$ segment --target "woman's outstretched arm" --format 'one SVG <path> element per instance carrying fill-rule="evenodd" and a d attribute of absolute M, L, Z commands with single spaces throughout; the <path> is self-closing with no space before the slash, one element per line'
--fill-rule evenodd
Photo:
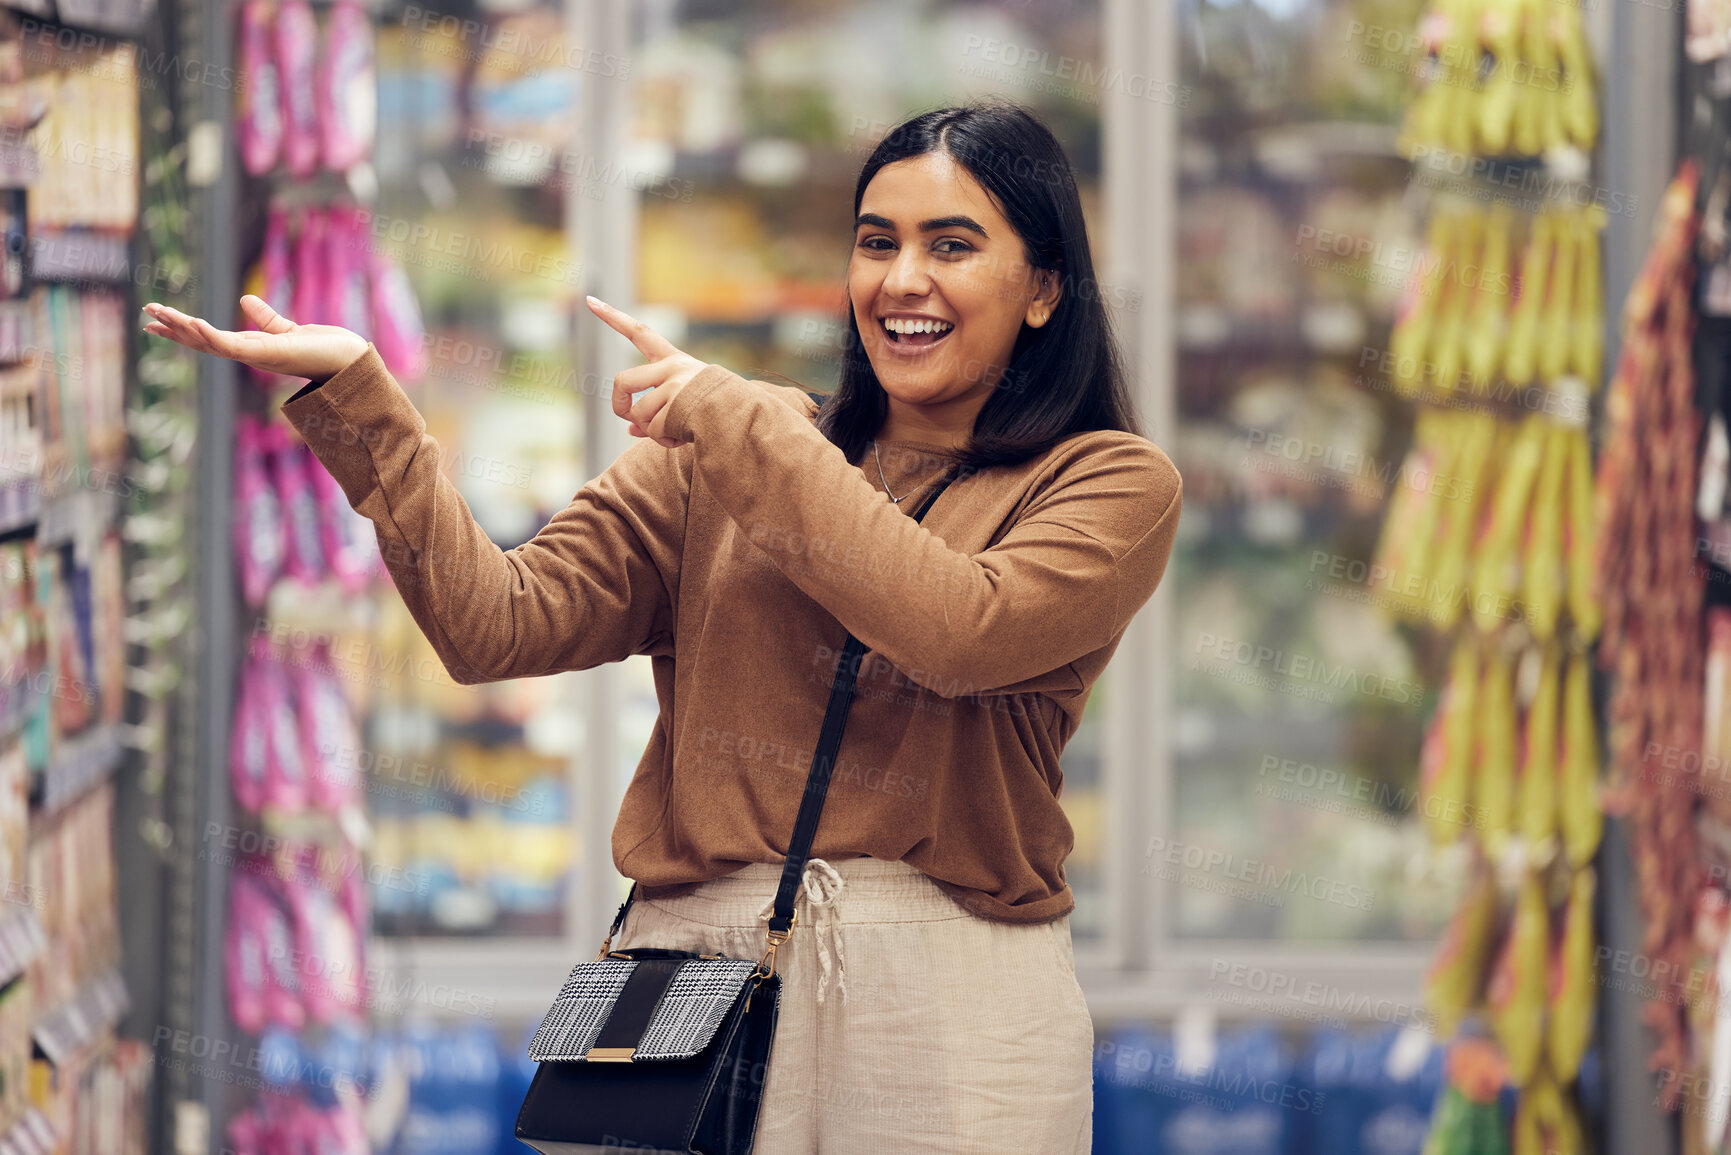
<path fill-rule="evenodd" d="M 424 421 L 371 345 L 340 326 L 296 325 L 251 294 L 241 304 L 258 331 L 230 332 L 152 302 L 145 330 L 199 350 L 312 381 L 283 410 L 357 510 L 374 522 L 384 559 L 408 608 L 455 681 L 466 684 L 590 667 L 639 653 L 671 653 L 689 477 L 689 453 L 671 453 L 650 441 L 635 442 L 529 542 L 505 552 L 488 539 L 455 487 L 441 472 L 439 445 L 426 433 Z"/>
<path fill-rule="evenodd" d="M 636 440 L 527 543 L 503 552 L 476 523 L 458 490 L 440 469 L 440 449 L 405 393 L 370 344 L 365 353 L 324 383 L 289 400 L 282 411 L 343 489 L 353 507 L 373 522 L 396 589 L 455 681 L 466 684 L 589 668 L 637 654 L 671 654 L 689 480 L 689 455 Z"/>

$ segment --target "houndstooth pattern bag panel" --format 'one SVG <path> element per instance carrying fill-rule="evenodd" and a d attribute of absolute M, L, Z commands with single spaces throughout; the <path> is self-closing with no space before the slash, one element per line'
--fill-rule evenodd
<path fill-rule="evenodd" d="M 634 1054 L 634 1061 L 692 1058 L 707 1046 L 739 997 L 756 964 L 746 958 L 686 961 L 671 981 Z M 531 1042 L 528 1055 L 535 1061 L 582 1061 L 601 1032 L 637 961 L 607 959 L 577 964 Z"/>

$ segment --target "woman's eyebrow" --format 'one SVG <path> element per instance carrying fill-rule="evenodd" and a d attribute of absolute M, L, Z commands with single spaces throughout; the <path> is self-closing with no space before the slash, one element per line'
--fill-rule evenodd
<path fill-rule="evenodd" d="M 918 227 L 919 231 L 928 232 L 955 227 L 968 229 L 977 233 L 983 238 L 989 239 L 989 235 L 984 228 L 969 216 L 957 214 L 920 221 Z M 878 214 L 868 212 L 859 214 L 855 223 L 856 232 L 862 225 L 871 225 L 893 230 L 895 226 L 891 220 Z"/>

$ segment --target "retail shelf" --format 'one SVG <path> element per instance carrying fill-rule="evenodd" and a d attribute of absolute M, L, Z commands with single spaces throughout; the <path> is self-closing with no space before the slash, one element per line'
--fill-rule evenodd
<path fill-rule="evenodd" d="M 68 1000 L 37 1018 L 32 1032 L 37 1047 L 52 1064 L 60 1066 L 117 1024 L 130 1005 L 125 983 L 117 969 L 110 969 L 89 982 Z"/>
<path fill-rule="evenodd" d="M 5 487 L 0 493 L 0 536 L 12 537 L 31 529 L 39 522 L 42 505 L 40 496 L 32 485 L 18 484 Z"/>
<path fill-rule="evenodd" d="M 28 495 L 19 497 L 15 508 L 0 514 L 0 536 L 14 536 L 33 527 L 36 540 L 44 546 L 55 546 L 73 541 L 87 528 L 107 528 L 117 520 L 121 507 L 121 496 L 110 491 L 80 490 L 43 501 L 30 487 L 20 487 Z"/>
<path fill-rule="evenodd" d="M 27 676 L 21 676 L 15 681 L 0 678 L 0 683 L 5 685 L 6 693 L 0 700 L 0 737 L 10 736 L 22 727 L 33 712 L 39 697 L 34 691 Z"/>
<path fill-rule="evenodd" d="M 44 780 L 38 820 L 47 818 L 60 811 L 110 776 L 117 768 L 123 752 L 120 726 L 102 726 L 72 739 L 50 760 Z"/>
<path fill-rule="evenodd" d="M 123 37 L 139 36 L 155 15 L 156 5 L 153 0 L 56 0 L 56 16 L 59 21 L 71 26 Z"/>
<path fill-rule="evenodd" d="M 0 987 L 12 982 L 48 945 L 46 933 L 34 910 L 26 905 L 0 916 Z"/>
<path fill-rule="evenodd" d="M 34 312 L 28 300 L 22 299 L 0 300 L 0 363 L 17 364 L 31 357 L 35 350 Z M 0 139 L 0 172 L 4 167 L 4 141 Z"/>
<path fill-rule="evenodd" d="M 1369 335 L 1388 323 L 1388 319 L 1371 313 L 1355 302 L 1314 302 L 1300 311 L 1266 317 L 1237 314 L 1218 304 L 1199 302 L 1180 307 L 1177 318 L 1177 346 L 1183 354 L 1246 353 L 1292 355 L 1310 353 L 1339 356 L 1360 354 Z"/>
<path fill-rule="evenodd" d="M 59 230 L 45 228 L 30 235 L 30 273 L 39 280 L 57 281 L 129 283 L 131 273 L 131 237 L 112 232 L 78 228 Z"/>
<path fill-rule="evenodd" d="M 16 12 L 52 20 L 54 16 L 54 6 L 52 0 L 5 0 L 0 6 Z"/>
<path fill-rule="evenodd" d="M 8 1155 L 51 1155 L 61 1149 L 57 1138 L 45 1115 L 32 1106 L 7 1130 L 0 1133 L 0 1151 Z"/>
<path fill-rule="evenodd" d="M 79 490 L 48 500 L 42 507 L 38 522 L 37 539 L 40 544 L 51 546 L 73 541 L 88 529 L 104 529 L 114 524 L 121 510 L 121 496 L 117 493 L 100 490 Z"/>

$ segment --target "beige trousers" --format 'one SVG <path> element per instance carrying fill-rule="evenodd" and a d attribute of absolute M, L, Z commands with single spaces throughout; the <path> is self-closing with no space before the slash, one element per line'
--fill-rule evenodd
<path fill-rule="evenodd" d="M 1007 924 L 973 916 L 916 869 L 902 862 L 863 857 L 838 861 L 808 860 L 796 901 L 797 923 L 776 964 L 784 986 L 753 1155 L 1000 1155 L 1088 1155 L 1091 1147 L 1093 1022 L 1075 976 L 1068 917 L 1042 924 Z M 782 865 L 762 862 L 702 884 L 691 894 L 667 900 L 633 902 L 614 947 L 655 946 L 758 959 Z"/>

